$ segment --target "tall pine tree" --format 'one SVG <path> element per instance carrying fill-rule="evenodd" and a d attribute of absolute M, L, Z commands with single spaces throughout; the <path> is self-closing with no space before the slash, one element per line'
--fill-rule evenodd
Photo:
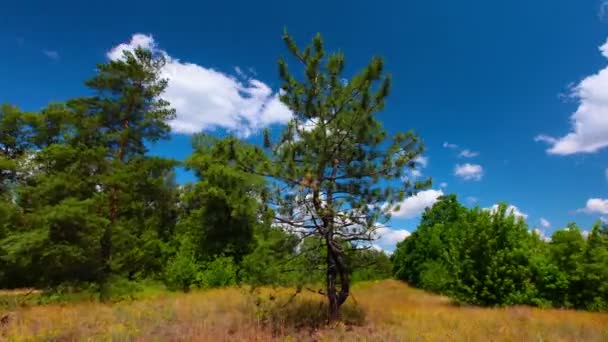
<path fill-rule="evenodd" d="M 270 177 L 273 190 L 272 207 L 276 209 L 275 221 L 279 225 L 296 233 L 303 238 L 311 237 L 322 241 L 321 247 L 301 251 L 322 256 L 310 260 L 322 260 L 323 264 L 318 266 L 325 270 L 326 288 L 330 322 L 339 319 L 339 307 L 349 298 L 352 268 L 346 258 L 349 248 L 362 248 L 375 238 L 375 229 L 390 217 L 390 213 L 404 197 L 429 185 L 430 181 L 412 182 L 404 178 L 408 169 L 416 168 L 416 159 L 423 151 L 423 144 L 413 132 L 395 134 L 390 138 L 376 116 L 382 110 L 390 90 L 390 77 L 384 73 L 384 62 L 377 56 L 361 71 L 348 80 L 344 75 L 345 58 L 341 52 L 326 55 L 321 36 L 317 35 L 309 46 L 299 49 L 292 37 L 286 33 L 283 38 L 290 53 L 303 76 L 299 78 L 290 73 L 287 62 L 281 58 L 278 71 L 283 81 L 281 99 L 293 113 L 294 117 L 277 140 L 273 142 L 268 131 L 265 135 L 265 146 L 270 153 L 270 160 L 261 173 Z"/>

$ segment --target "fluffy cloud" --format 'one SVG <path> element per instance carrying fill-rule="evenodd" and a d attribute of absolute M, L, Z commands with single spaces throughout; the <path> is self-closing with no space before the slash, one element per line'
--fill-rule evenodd
<path fill-rule="evenodd" d="M 551 225 L 550 221 L 548 221 L 548 220 L 544 218 L 540 218 L 540 226 L 543 228 L 549 228 Z"/>
<path fill-rule="evenodd" d="M 466 163 L 464 164 L 458 164 L 455 166 L 454 173 L 457 176 L 465 180 L 469 180 L 478 181 L 482 179 L 484 171 L 482 165 Z"/>
<path fill-rule="evenodd" d="M 576 111 L 572 115 L 570 119 L 572 126 L 572 131 L 564 136 L 557 138 L 543 134 L 537 136 L 535 140 L 547 143 L 552 146 L 546 151 L 550 154 L 563 155 L 569 155 L 577 153 L 592 153 L 608 146 L 608 66 L 594 75 L 589 76 L 584 79 L 577 85 L 573 87 L 571 96 L 578 100 L 579 105 Z M 608 40 L 600 49 L 603 56 L 608 58 Z"/>
<path fill-rule="evenodd" d="M 439 190 L 430 189 L 419 192 L 415 195 L 407 198 L 400 204 L 399 210 L 395 211 L 393 214 L 394 217 L 403 218 L 413 218 L 419 216 L 427 207 L 431 207 L 435 203 L 436 203 L 439 197 L 443 195 L 443 191 Z"/>
<path fill-rule="evenodd" d="M 386 251 L 391 251 L 395 249 L 396 244 L 402 241 L 409 236 L 410 236 L 410 232 L 406 230 L 391 229 L 383 225 L 379 225 L 375 231 L 375 235 L 376 239 L 374 242 L 374 248 L 379 249 Z"/>
<path fill-rule="evenodd" d="M 472 151 L 468 149 L 464 149 L 459 153 L 459 157 L 470 158 L 471 158 L 475 157 L 479 155 L 479 152 Z"/>
<path fill-rule="evenodd" d="M 139 33 L 132 35 L 130 43 L 122 43 L 112 48 L 106 55 L 110 60 L 116 60 L 121 59 L 126 51 L 132 52 L 135 48 L 140 47 L 146 49 L 153 50 L 157 50 L 157 46 L 152 36 Z"/>
<path fill-rule="evenodd" d="M 512 215 L 516 217 L 517 218 L 521 218 L 525 219 L 529 216 L 528 215 L 519 210 L 519 208 L 513 205 L 507 205 L 506 215 Z M 499 206 L 500 205 L 496 204 L 489 208 L 485 209 L 488 210 L 492 213 L 496 213 L 498 210 Z"/>
<path fill-rule="evenodd" d="M 440 188 L 446 188 L 448 185 L 448 183 L 446 182 L 441 182 L 440 184 Z"/>
<path fill-rule="evenodd" d="M 608 199 L 594 198 L 588 199 L 588 200 L 585 208 L 579 209 L 580 212 L 584 212 L 592 214 L 598 213 L 599 214 L 604 214 L 602 215 L 608 214 Z"/>
<path fill-rule="evenodd" d="M 273 91 L 268 85 L 254 78 L 248 78 L 241 69 L 235 69 L 238 75 L 234 76 L 209 68 L 192 63 L 184 62 L 171 56 L 165 51 L 159 48 L 151 35 L 134 34 L 129 42 L 120 44 L 111 49 L 107 54 L 108 58 L 114 60 L 122 58 L 124 51 L 131 51 L 140 46 L 164 55 L 167 62 L 162 71 L 162 77 L 167 78 L 169 82 L 163 98 L 170 102 L 172 107 L 176 109 L 177 117 L 170 123 L 174 132 L 180 133 L 191 134 L 210 129 L 223 128 L 236 133 L 242 136 L 246 136 L 262 128 L 275 124 L 280 124 L 288 122 L 292 116 L 290 110 L 280 101 L 278 93 Z"/>

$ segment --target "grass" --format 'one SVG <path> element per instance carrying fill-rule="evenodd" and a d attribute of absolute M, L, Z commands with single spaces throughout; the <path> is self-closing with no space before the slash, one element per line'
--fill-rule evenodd
<path fill-rule="evenodd" d="M 344 311 L 347 324 L 341 323 L 331 328 L 318 325 L 324 316 L 323 298 L 314 293 L 302 293 L 292 301 L 287 300 L 293 291 L 285 289 L 276 291 L 265 289 L 255 296 L 242 289 L 233 288 L 194 292 L 186 294 L 171 293 L 157 294 L 148 298 L 109 304 L 89 302 L 61 305 L 56 304 L 16 308 L 9 316 L 8 322 L 0 326 L 0 340 L 17 341 L 108 341 L 266 341 L 270 340 L 351 341 L 544 341 L 608 341 L 608 314 L 520 307 L 489 309 L 473 307 L 459 307 L 452 305 L 449 299 L 425 293 L 393 280 L 359 284 L 354 288 L 353 295 Z M 306 321 L 304 327 L 297 322 Z"/>

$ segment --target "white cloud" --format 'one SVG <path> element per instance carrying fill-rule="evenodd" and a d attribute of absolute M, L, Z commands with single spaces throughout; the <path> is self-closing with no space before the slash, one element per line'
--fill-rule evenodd
<path fill-rule="evenodd" d="M 540 226 L 543 228 L 549 228 L 551 225 L 550 221 L 549 221 L 546 219 L 541 217 L 540 220 Z"/>
<path fill-rule="evenodd" d="M 124 51 L 131 51 L 140 46 L 164 55 L 167 62 L 162 71 L 162 77 L 167 78 L 169 82 L 163 98 L 171 103 L 172 107 L 176 109 L 177 117 L 170 124 L 174 132 L 189 134 L 216 128 L 224 128 L 242 136 L 246 136 L 262 128 L 275 124 L 287 123 L 292 117 L 290 110 L 280 101 L 277 93 L 264 83 L 256 79 L 250 78 L 242 81 L 231 75 L 209 68 L 192 63 L 183 62 L 176 58 L 172 57 L 165 51 L 159 49 L 152 36 L 141 34 L 134 34 L 129 43 L 123 43 L 111 49 L 107 54 L 108 58 L 116 60 L 122 58 Z M 244 78 L 243 70 L 234 68 L 240 77 Z"/>
<path fill-rule="evenodd" d="M 444 148 L 455 149 L 459 148 L 459 146 L 455 144 L 447 143 L 449 142 L 444 142 L 443 145 Z"/>
<path fill-rule="evenodd" d="M 589 198 L 586 204 L 586 207 L 578 210 L 580 212 L 584 212 L 592 214 L 596 213 L 601 214 L 608 214 L 608 199 L 595 198 L 591 198 L 590 200 Z"/>
<path fill-rule="evenodd" d="M 519 208 L 513 205 L 508 205 L 506 211 L 506 215 L 512 215 L 516 217 L 517 218 L 521 218 L 525 219 L 529 216 L 528 215 L 519 210 Z M 497 212 L 500 205 L 496 204 L 489 208 L 485 209 L 488 210 L 493 214 Z"/>
<path fill-rule="evenodd" d="M 479 152 L 472 151 L 468 149 L 464 149 L 459 153 L 459 157 L 470 158 L 471 158 L 475 157 L 479 155 Z"/>
<path fill-rule="evenodd" d="M 57 51 L 51 50 L 44 50 L 42 51 L 44 55 L 53 60 L 59 60 L 60 58 L 59 54 Z"/>
<path fill-rule="evenodd" d="M 383 250 L 384 251 L 391 251 L 395 249 L 396 244 L 402 241 L 406 238 L 412 234 L 406 230 L 392 229 L 387 227 L 383 225 L 378 225 L 374 233 L 375 240 L 373 246 L 374 248 Z"/>
<path fill-rule="evenodd" d="M 404 218 L 413 218 L 419 216 L 428 207 L 432 207 L 434 203 L 436 203 L 439 197 L 443 195 L 443 191 L 439 190 L 430 189 L 419 192 L 415 195 L 407 198 L 400 204 L 400 208 L 393 213 L 393 217 Z"/>
<path fill-rule="evenodd" d="M 471 180 L 478 181 L 482 178 L 484 173 L 482 165 L 466 163 L 464 164 L 458 164 L 455 166 L 454 173 L 456 176 L 460 177 L 465 180 Z"/>
<path fill-rule="evenodd" d="M 608 146 L 608 66 L 594 75 L 589 76 L 584 79 L 577 85 L 573 87 L 571 96 L 578 100 L 579 105 L 575 113 L 573 113 L 570 119 L 572 127 L 572 131 L 564 136 L 557 138 L 542 134 L 537 136 L 535 140 L 547 143 L 552 146 L 546 151 L 550 154 L 563 155 L 569 155 L 577 153 L 591 153 L 596 152 L 603 148 Z M 608 58 L 608 41 L 599 48 L 603 56 Z"/>
<path fill-rule="evenodd" d="M 446 188 L 448 185 L 448 183 L 446 182 L 441 182 L 440 184 L 440 188 Z"/>
<path fill-rule="evenodd" d="M 122 58 L 125 51 L 133 52 L 137 47 L 152 50 L 156 50 L 157 46 L 152 36 L 138 33 L 131 36 L 131 41 L 128 43 L 122 43 L 112 48 L 106 55 L 108 59 L 113 60 L 118 60 Z"/>

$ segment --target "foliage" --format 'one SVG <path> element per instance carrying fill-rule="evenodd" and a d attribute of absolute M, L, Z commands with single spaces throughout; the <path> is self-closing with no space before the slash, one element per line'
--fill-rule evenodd
<path fill-rule="evenodd" d="M 545 306 L 570 307 L 592 310 L 606 310 L 606 287 L 608 264 L 608 246 L 606 236 L 601 234 L 600 224 L 596 225 L 588 239 L 584 238 L 579 228 L 572 224 L 566 229 L 556 231 L 549 242 L 542 241 L 539 235 L 530 232 L 524 220 L 509 213 L 507 205 L 502 203 L 495 212 L 478 208 L 468 209 L 460 205 L 454 195 L 442 197 L 435 205 L 424 213 L 419 227 L 411 236 L 399 244 L 393 256 L 394 274 L 398 278 L 425 289 L 449 295 L 459 301 L 486 306 L 523 304 Z"/>
<path fill-rule="evenodd" d="M 197 258 L 202 261 L 208 261 L 221 254 L 234 258 L 237 263 L 253 249 L 254 231 L 258 225 L 265 225 L 265 206 L 261 199 L 266 183 L 264 178 L 244 172 L 234 165 L 234 160 L 247 153 L 250 147 L 234 138 L 220 139 L 200 134 L 193 138 L 194 153 L 186 160 L 186 166 L 196 174 L 200 181 L 184 189 L 182 200 L 182 215 L 179 226 L 180 232 L 189 234 L 194 240 L 197 250 Z M 248 160 L 252 164 L 258 160 Z"/>
<path fill-rule="evenodd" d="M 237 266 L 231 257 L 220 256 L 205 265 L 204 269 L 198 273 L 196 280 L 200 287 L 205 288 L 223 287 L 236 284 Z"/>
<path fill-rule="evenodd" d="M 159 77 L 164 58 L 142 49 L 126 53 L 122 59 L 98 65 L 97 72 L 86 84 L 95 95 L 70 100 L 63 104 L 53 104 L 37 113 L 23 113 L 11 106 L 3 106 L 0 115 L 1 130 L 0 143 L 2 169 L 0 210 L 8 213 L 0 224 L 0 262 L 4 265 L 0 285 L 56 287 L 64 283 L 97 283 L 103 299 L 111 290 L 111 278 L 126 278 L 130 281 L 160 273 L 166 262 L 165 245 L 172 237 L 177 214 L 175 185 L 171 181 L 175 161 L 146 156 L 146 144 L 168 137 L 169 127 L 167 121 L 174 117 L 174 111 L 160 97 L 167 83 Z"/>
<path fill-rule="evenodd" d="M 197 276 L 199 272 L 200 266 L 197 262 L 196 255 L 196 249 L 193 243 L 187 238 L 182 238 L 177 252 L 169 261 L 167 267 L 166 265 L 164 280 L 168 288 L 174 290 L 181 290 L 185 292 L 188 292 L 192 286 L 196 284 Z"/>

